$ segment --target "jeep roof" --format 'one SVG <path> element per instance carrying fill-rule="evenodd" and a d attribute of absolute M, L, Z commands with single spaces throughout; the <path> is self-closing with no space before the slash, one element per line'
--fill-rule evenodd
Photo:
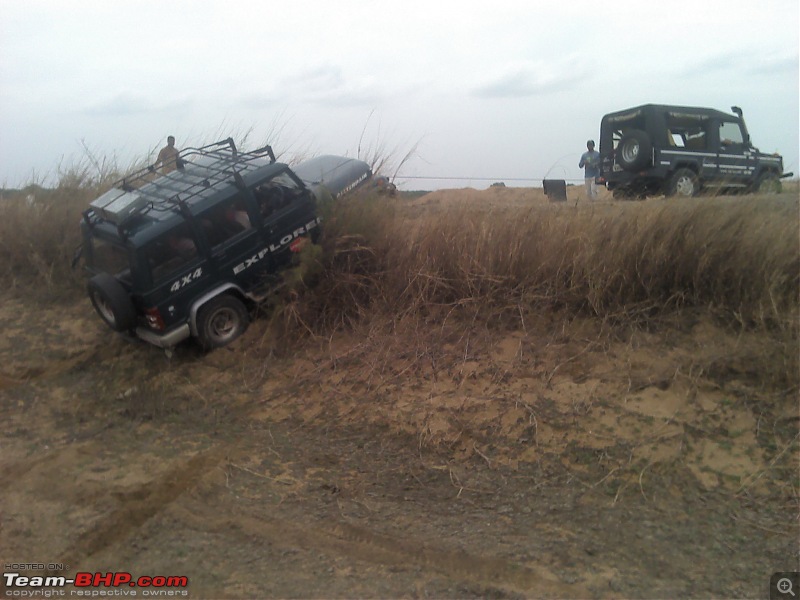
<path fill-rule="evenodd" d="M 606 114 L 601 120 L 601 127 L 600 150 L 602 154 L 604 148 L 608 149 L 612 128 L 628 125 L 636 125 L 637 120 L 643 122 L 638 128 L 646 129 L 651 134 L 655 132 L 663 133 L 662 142 L 667 143 L 667 116 L 671 117 L 677 121 L 684 121 L 688 123 L 714 119 L 722 121 L 733 121 L 745 124 L 740 116 L 709 108 L 672 105 L 652 104 L 642 105 Z M 644 124 L 645 120 L 649 124 L 648 128 Z"/>

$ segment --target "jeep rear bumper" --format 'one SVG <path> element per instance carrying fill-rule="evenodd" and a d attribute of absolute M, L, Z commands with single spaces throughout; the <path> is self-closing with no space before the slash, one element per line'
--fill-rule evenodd
<path fill-rule="evenodd" d="M 666 181 L 666 173 L 657 173 L 653 168 L 649 172 L 645 173 L 615 172 L 601 174 L 597 179 L 598 183 L 604 184 L 610 191 L 619 188 L 634 188 L 649 189 L 663 186 Z"/>
<path fill-rule="evenodd" d="M 190 328 L 187 322 L 164 334 L 160 334 L 141 326 L 135 330 L 136 335 L 144 341 L 161 348 L 169 348 L 178 344 L 191 336 Z"/>

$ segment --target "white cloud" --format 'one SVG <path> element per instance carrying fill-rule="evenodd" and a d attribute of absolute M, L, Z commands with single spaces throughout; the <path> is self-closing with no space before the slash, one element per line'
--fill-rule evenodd
<path fill-rule="evenodd" d="M 746 68 L 749 73 L 760 75 L 791 74 L 796 78 L 800 69 L 800 58 L 797 52 L 790 54 L 786 52 L 782 52 L 753 57 L 749 64 Z"/>
<path fill-rule="evenodd" d="M 241 104 L 251 108 L 262 108 L 279 106 L 287 104 L 306 104 L 333 107 L 352 106 L 374 106 L 389 96 L 389 92 L 371 77 L 360 77 L 354 78 L 346 76 L 341 67 L 326 64 L 303 70 L 268 84 L 262 85 L 261 89 L 241 96 Z"/>
<path fill-rule="evenodd" d="M 590 71 L 590 65 L 574 56 L 570 56 L 560 59 L 547 61 L 541 60 L 513 64 L 501 69 L 500 73 L 490 78 L 484 83 L 478 85 L 472 89 L 472 95 L 483 98 L 496 98 L 523 97 L 547 94 L 572 88 L 585 79 Z"/>
<path fill-rule="evenodd" d="M 775 51 L 747 48 L 738 48 L 724 53 L 713 54 L 699 61 L 693 60 L 686 64 L 678 71 L 679 75 L 697 78 L 708 78 L 720 73 L 732 76 L 740 76 L 744 73 L 762 75 L 797 73 L 799 66 L 797 50 L 793 51 L 785 49 Z"/>
<path fill-rule="evenodd" d="M 125 91 L 91 105 L 80 111 L 91 117 L 110 117 L 136 115 L 141 115 L 179 110 L 185 110 L 191 103 L 187 100 L 167 102 L 163 100 L 154 100 L 146 95 Z"/>

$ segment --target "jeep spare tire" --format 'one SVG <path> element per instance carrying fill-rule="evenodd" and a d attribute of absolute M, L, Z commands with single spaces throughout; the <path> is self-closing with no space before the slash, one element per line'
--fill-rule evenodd
<path fill-rule="evenodd" d="M 646 132 L 634 129 L 624 133 L 616 149 L 616 161 L 624 170 L 631 171 L 636 171 L 649 165 L 651 159 L 652 149 L 652 144 L 650 139 Z"/>
<path fill-rule="evenodd" d="M 88 283 L 88 294 L 93 306 L 101 318 L 115 331 L 122 332 L 134 330 L 137 319 L 135 307 L 127 292 L 117 279 L 106 273 L 101 273 L 92 277 Z"/>

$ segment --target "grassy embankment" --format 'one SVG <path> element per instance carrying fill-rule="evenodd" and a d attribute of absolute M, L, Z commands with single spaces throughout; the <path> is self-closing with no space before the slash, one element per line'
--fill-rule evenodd
<path fill-rule="evenodd" d="M 564 311 L 616 322 L 645 323 L 653 317 L 688 308 L 703 310 L 735 327 L 764 330 L 796 341 L 800 287 L 800 247 L 797 193 L 791 192 L 769 197 L 745 196 L 683 200 L 657 199 L 641 203 L 615 203 L 594 207 L 535 204 L 528 206 L 473 206 L 463 203 L 448 210 L 411 211 L 403 200 L 359 195 L 337 204 L 328 220 L 321 261 L 313 286 L 298 285 L 282 304 L 283 323 L 318 333 L 349 326 L 369 311 L 434 318 L 455 313 L 492 320 L 523 319 L 532 311 Z M 23 195 L 0 202 L 0 285 L 5 289 L 45 299 L 82 294 L 83 278 L 80 269 L 72 271 L 69 263 L 79 242 L 80 212 L 113 181 L 115 172 L 91 178 L 85 170 L 64 174 L 55 190 L 39 190 L 31 203 Z"/>

